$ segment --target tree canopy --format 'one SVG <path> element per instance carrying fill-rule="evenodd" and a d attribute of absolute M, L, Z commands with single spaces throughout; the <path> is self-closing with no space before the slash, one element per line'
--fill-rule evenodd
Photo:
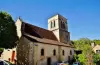
<path fill-rule="evenodd" d="M 99 39 L 96 39 L 92 41 L 96 43 L 94 44 L 96 44 L 100 45 L 100 40 Z"/>
<path fill-rule="evenodd" d="M 100 62 L 100 54 L 95 54 L 93 55 L 94 61 L 94 63 L 96 63 Z"/>
<path fill-rule="evenodd" d="M 18 44 L 16 42 L 18 39 L 16 31 L 16 27 L 14 21 L 11 16 L 11 15 L 6 12 L 4 12 L 0 11 L 0 48 L 12 48 L 16 46 Z"/>
<path fill-rule="evenodd" d="M 78 57 L 78 61 L 82 62 L 81 63 L 81 65 L 87 65 L 91 60 L 92 62 L 90 63 L 93 63 L 93 61 L 96 62 L 98 61 L 96 61 L 98 57 L 100 60 L 99 55 L 95 54 L 97 55 L 94 55 L 91 45 L 91 42 L 95 42 L 95 44 L 100 44 L 100 40 L 91 40 L 87 38 L 79 38 L 81 39 L 72 41 L 74 45 L 76 51 L 77 50 L 82 50 L 82 54 L 79 54 Z"/>

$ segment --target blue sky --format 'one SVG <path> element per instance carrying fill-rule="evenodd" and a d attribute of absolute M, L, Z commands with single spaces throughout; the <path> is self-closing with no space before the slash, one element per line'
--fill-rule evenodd
<path fill-rule="evenodd" d="M 14 19 L 15 20 L 16 20 L 18 16 L 22 16 L 20 17 L 25 21 L 34 25 L 36 25 L 43 28 L 47 29 L 47 19 L 51 16 L 57 13 L 61 14 L 62 15 L 68 19 L 69 32 L 71 33 L 71 39 L 74 40 L 81 38 L 86 37 L 90 39 L 100 39 L 100 0 L 0 0 L 0 10 L 1 10 L 5 11 L 11 14 Z"/>

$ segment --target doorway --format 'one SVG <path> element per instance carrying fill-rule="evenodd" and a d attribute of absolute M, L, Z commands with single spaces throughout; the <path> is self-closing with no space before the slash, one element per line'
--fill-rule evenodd
<path fill-rule="evenodd" d="M 70 56 L 68 56 L 68 62 L 70 62 Z"/>
<path fill-rule="evenodd" d="M 49 56 L 47 59 L 47 65 L 51 65 L 51 58 Z"/>

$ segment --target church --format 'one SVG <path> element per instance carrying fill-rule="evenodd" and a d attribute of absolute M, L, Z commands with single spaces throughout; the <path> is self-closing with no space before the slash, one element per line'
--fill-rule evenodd
<path fill-rule="evenodd" d="M 15 24 L 17 29 L 17 34 L 19 38 L 18 44 L 17 47 L 17 64 L 20 65 L 56 65 L 57 62 L 64 61 L 71 61 L 73 58 L 74 52 L 74 48 L 71 43 L 70 40 L 70 32 L 68 32 L 68 26 L 67 19 L 62 16 L 63 15 L 57 14 L 53 16 L 48 19 L 48 30 L 34 25 L 32 25 L 24 21 L 20 18 L 17 19 Z"/>

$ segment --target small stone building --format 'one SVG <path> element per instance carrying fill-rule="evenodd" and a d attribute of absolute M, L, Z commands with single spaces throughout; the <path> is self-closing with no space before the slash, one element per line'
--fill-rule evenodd
<path fill-rule="evenodd" d="M 22 19 L 18 18 L 16 22 L 17 31 L 18 37 L 19 35 L 19 40 L 17 48 L 17 59 L 18 59 L 17 61 L 18 65 L 55 65 L 57 62 L 62 61 L 71 61 L 73 59 L 74 51 L 74 47 L 71 45 L 70 40 L 70 32 L 68 32 L 68 28 L 67 19 L 60 15 L 61 14 L 56 14 L 58 15 L 55 15 L 48 19 L 48 30 L 44 29 L 34 25 L 29 24 L 23 21 Z"/>

